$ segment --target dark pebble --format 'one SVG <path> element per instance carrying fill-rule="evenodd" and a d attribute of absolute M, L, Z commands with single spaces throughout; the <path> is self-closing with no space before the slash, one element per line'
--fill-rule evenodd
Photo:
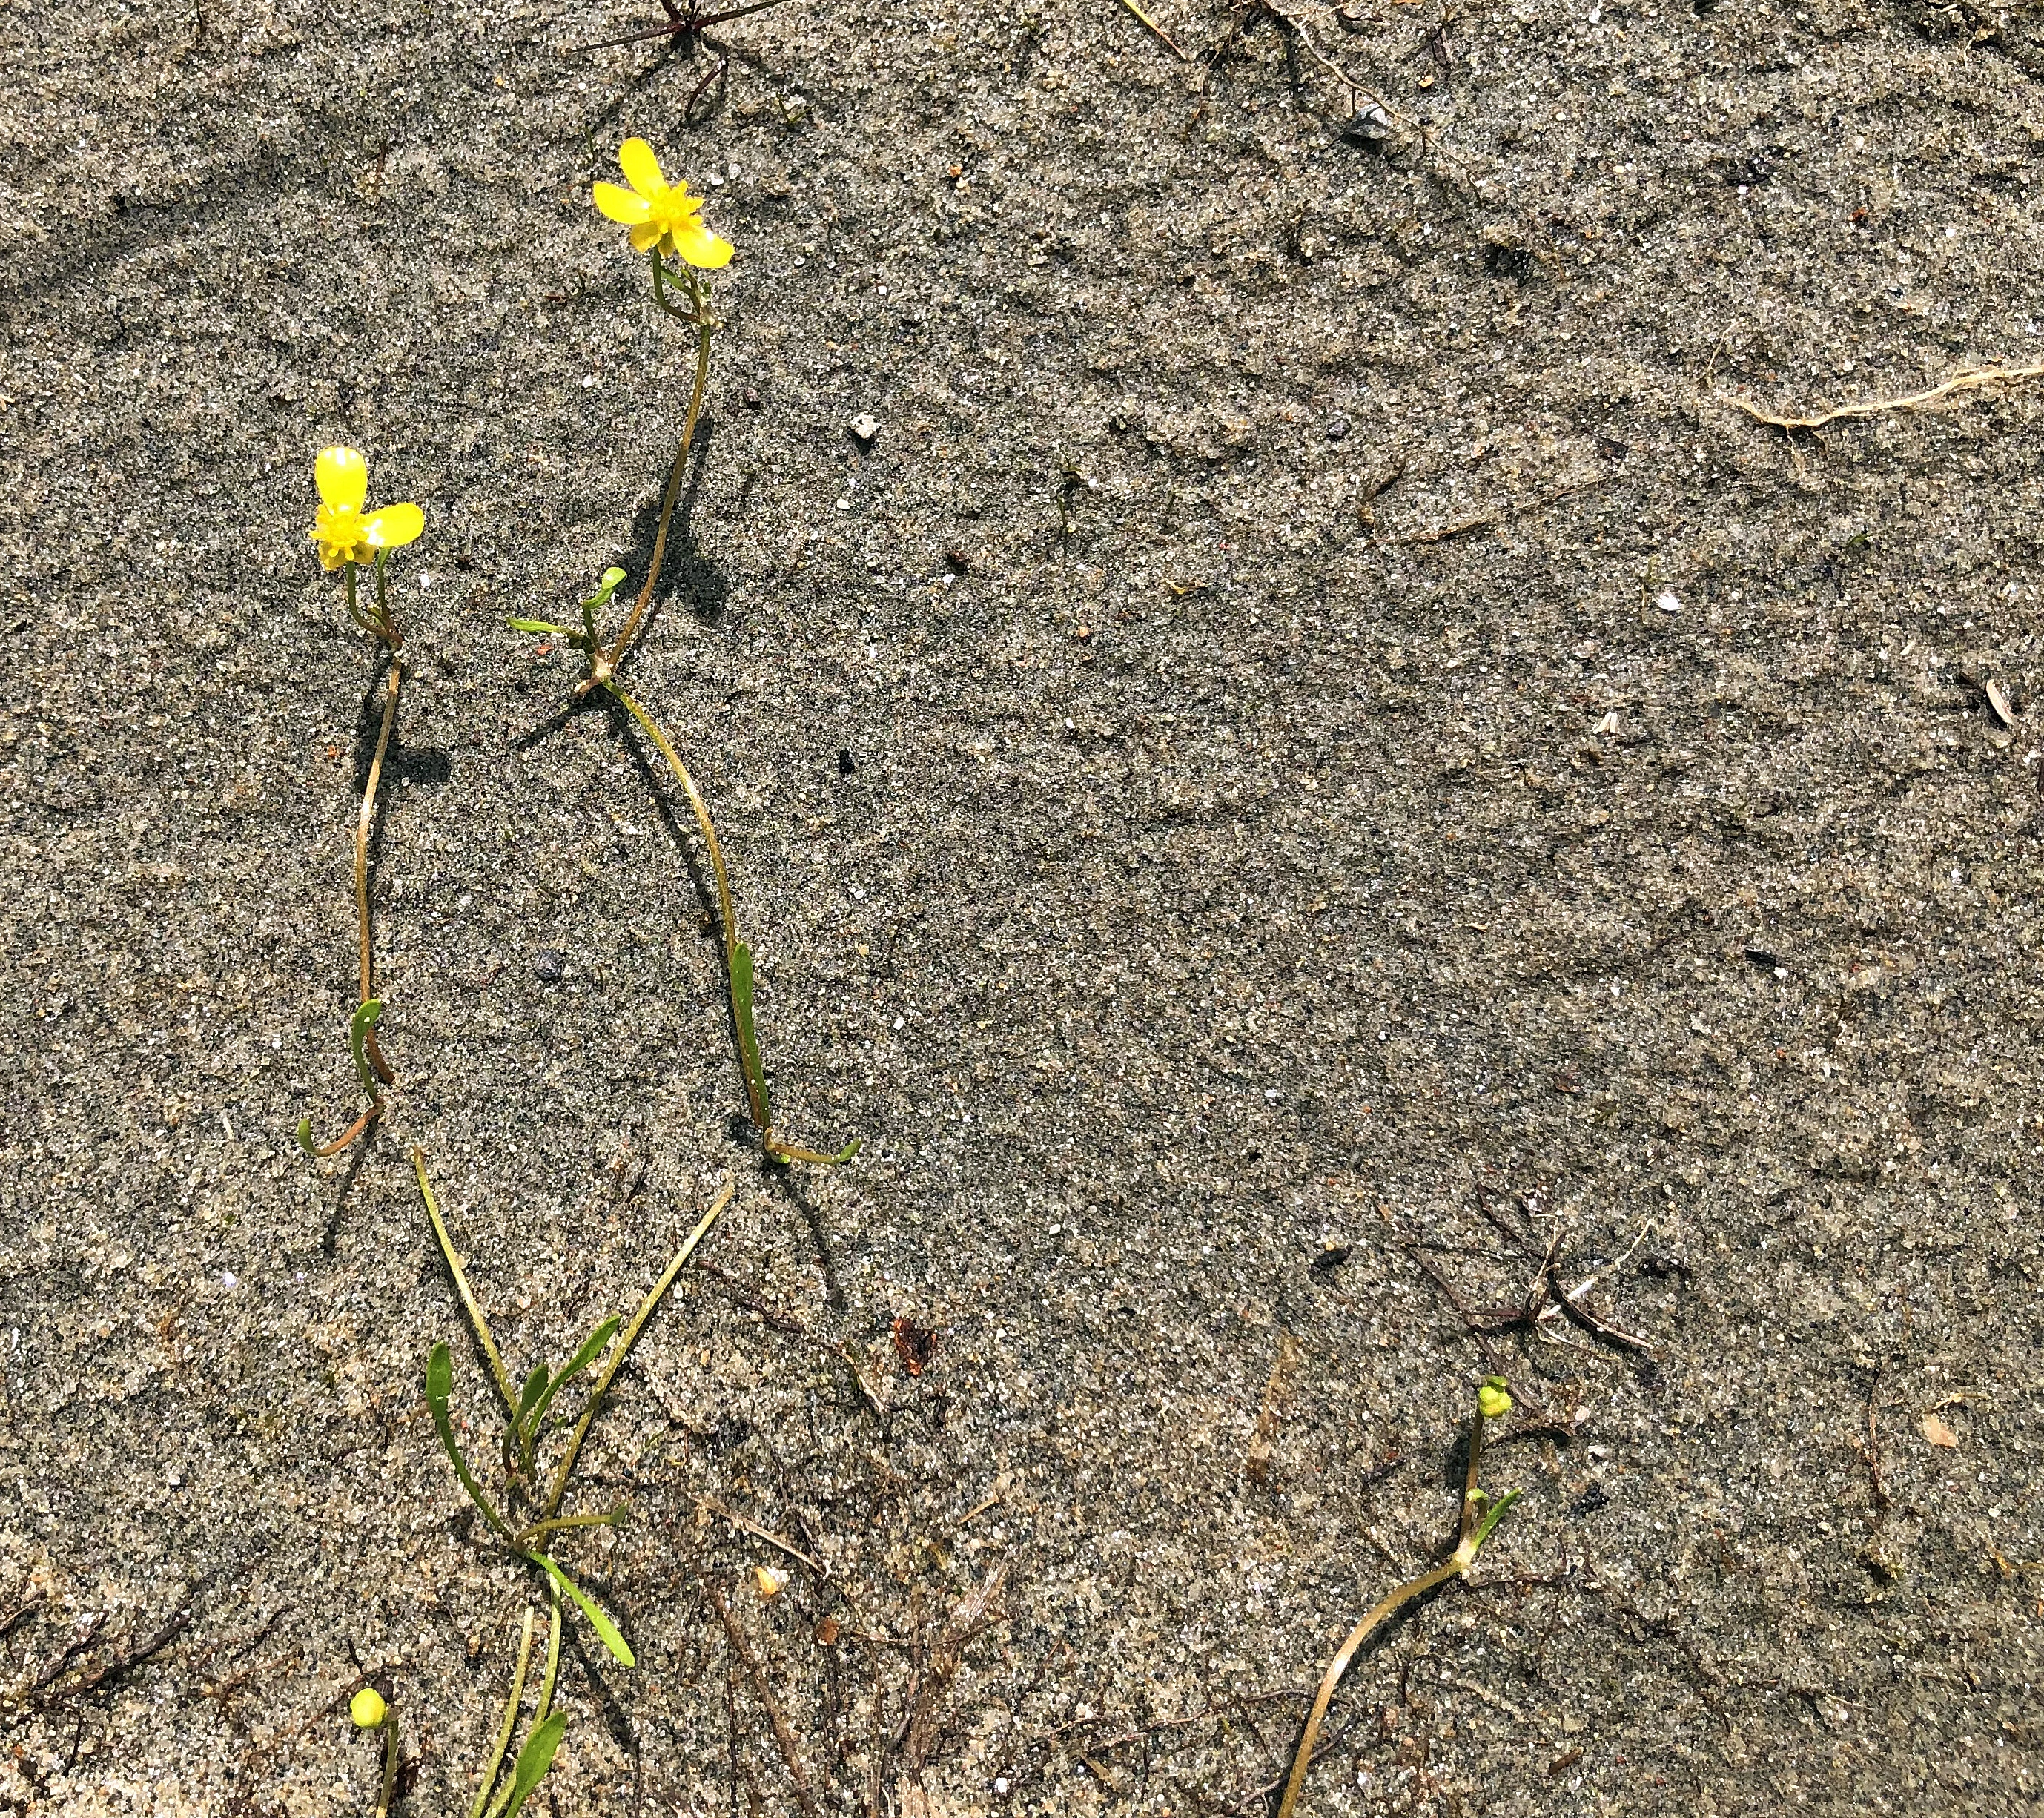
<path fill-rule="evenodd" d="M 559 952 L 551 950 L 540 951 L 534 961 L 534 974 L 540 982 L 548 985 L 559 984 L 564 974 L 564 957 Z"/>
<path fill-rule="evenodd" d="M 849 749 L 840 749 L 838 757 L 838 766 L 840 775 L 849 776 L 855 773 L 856 765 Z"/>
<path fill-rule="evenodd" d="M 1344 439 L 1349 432 L 1350 425 L 1345 418 L 1338 416 L 1331 419 L 1326 426 L 1326 436 L 1330 442 L 1338 442 Z"/>

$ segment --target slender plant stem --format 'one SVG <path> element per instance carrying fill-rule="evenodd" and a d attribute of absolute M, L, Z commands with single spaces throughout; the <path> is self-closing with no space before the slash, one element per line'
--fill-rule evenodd
<path fill-rule="evenodd" d="M 681 1270 L 734 1195 L 734 1183 L 727 1181 L 615 1343 L 601 1378 L 594 1386 L 559 1466 L 543 1517 L 550 1519 L 556 1516 L 582 1445 L 607 1391 L 640 1332 Z"/>
<path fill-rule="evenodd" d="M 1458 1543 L 1454 1554 L 1440 1565 L 1397 1587 L 1373 1607 L 1354 1628 L 1325 1672 L 1304 1725 L 1276 1817 L 1291 1818 L 1312 1762 L 1319 1733 L 1334 1693 L 1359 1648 L 1380 1625 L 1408 1603 L 1466 1572 L 1489 1528 L 1479 1525 L 1478 1512 L 1482 1501 L 1478 1483 L 1485 1418 L 1479 1410 L 1471 1432 L 1465 1490 L 1458 1518 Z"/>
<path fill-rule="evenodd" d="M 368 892 L 368 850 L 374 824 L 381 769 L 391 734 L 402 684 L 402 667 L 394 651 L 391 658 L 379 736 L 370 770 L 358 821 L 355 859 L 355 885 L 357 900 L 361 1002 L 367 1003 L 374 999 L 370 903 Z"/>
<path fill-rule="evenodd" d="M 375 1811 L 375 1818 L 388 1818 L 394 1798 L 398 1762 L 399 1742 L 397 1718 L 394 1711 L 386 1713 L 383 1771 L 378 1801 Z"/>
<path fill-rule="evenodd" d="M 622 703 L 652 740 L 661 755 L 684 788 L 709 851 L 717 890 L 722 941 L 728 970 L 738 944 L 734 905 L 720 846 L 707 805 L 688 771 L 655 721 L 629 694 L 613 682 L 605 685 L 609 693 Z"/>
<path fill-rule="evenodd" d="M 498 1392 L 515 1420 L 518 1399 L 507 1374 L 482 1310 L 470 1288 L 440 1212 L 424 1163 L 422 1153 L 416 1146 L 411 1152 L 415 1171 L 437 1240 L 462 1302 L 489 1364 Z"/>
<path fill-rule="evenodd" d="M 693 267 L 683 267 L 690 288 L 692 313 L 682 318 L 697 328 L 696 368 L 679 447 L 666 488 L 650 569 L 631 614 L 607 660 L 613 670 L 633 639 L 648 608 L 663 565 L 666 541 L 695 432 L 705 390 L 713 323 L 707 313 L 707 298 Z M 655 298 L 661 308 L 678 316 L 680 313 L 665 300 L 663 280 L 666 269 L 657 247 L 651 253 Z"/>
<path fill-rule="evenodd" d="M 469 1818 L 482 1818 L 516 1724 L 528 1665 L 534 1632 L 535 1616 L 528 1605 L 524 1612 L 521 1640 L 509 1698 L 494 1747 L 485 1765 L 475 1800 L 470 1810 Z"/>

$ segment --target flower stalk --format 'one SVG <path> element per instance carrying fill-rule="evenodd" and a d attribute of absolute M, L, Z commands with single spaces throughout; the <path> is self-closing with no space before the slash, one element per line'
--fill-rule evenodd
<path fill-rule="evenodd" d="M 320 502 L 311 533 L 324 568 L 343 575 L 344 605 L 350 620 L 382 644 L 389 663 L 379 731 L 357 819 L 353 867 L 358 932 L 359 1001 L 350 1027 L 351 1046 L 368 1105 L 341 1136 L 324 1146 L 313 1143 L 309 1118 L 302 1119 L 297 1133 L 300 1146 L 314 1157 L 329 1157 L 350 1146 L 382 1114 L 386 1104 L 381 1088 L 396 1085 L 395 1075 L 376 1040 L 375 1025 L 382 1006 L 375 991 L 368 864 L 382 770 L 404 679 L 399 653 L 404 640 L 389 600 L 387 565 L 389 553 L 415 540 L 424 528 L 424 514 L 417 505 L 405 502 L 365 513 L 367 461 L 358 449 L 333 446 L 320 451 L 314 469 Z M 358 588 L 357 569 L 366 563 L 373 567 L 374 602 L 364 604 Z"/>
<path fill-rule="evenodd" d="M 1493 1501 L 1478 1486 L 1486 1420 L 1508 1413 L 1512 1405 L 1503 1378 L 1490 1378 L 1478 1389 L 1477 1410 L 1470 1435 L 1465 1487 L 1459 1512 L 1458 1547 L 1447 1560 L 1397 1587 L 1374 1605 L 1356 1624 L 1325 1671 L 1300 1739 L 1278 1810 L 1276 1818 L 1293 1818 L 1331 1700 L 1360 1647 L 1382 1624 L 1413 1601 L 1467 1572 L 1479 1550 L 1521 1492 L 1516 1489 Z"/>

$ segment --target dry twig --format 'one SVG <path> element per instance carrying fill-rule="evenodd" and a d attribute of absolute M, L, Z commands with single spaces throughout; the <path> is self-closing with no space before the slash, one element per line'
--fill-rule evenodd
<path fill-rule="evenodd" d="M 821 1818 L 821 1811 L 792 1728 L 729 1605 L 713 1582 L 705 1578 L 703 1585 L 721 1621 L 734 1653 L 766 1712 L 806 1818 Z"/>
<path fill-rule="evenodd" d="M 1729 393 L 1718 393 L 1719 401 L 1731 405 L 1757 421 L 1785 431 L 1814 430 L 1838 421 L 1866 418 L 1900 410 L 1933 410 L 1958 407 L 1974 394 L 1984 390 L 2012 388 L 2044 377 L 2044 364 L 2013 367 L 1999 364 L 1963 369 L 1926 390 L 1907 396 L 1868 400 L 1802 417 L 1779 416 L 1765 411 L 1748 401 Z"/>

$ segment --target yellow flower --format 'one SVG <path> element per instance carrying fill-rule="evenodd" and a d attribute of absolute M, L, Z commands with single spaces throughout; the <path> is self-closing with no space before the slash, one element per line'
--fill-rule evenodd
<path fill-rule="evenodd" d="M 640 138 L 624 140 L 618 153 L 620 167 L 631 188 L 598 182 L 593 187 L 594 203 L 607 218 L 629 227 L 631 244 L 640 252 L 652 248 L 677 252 L 687 264 L 709 271 L 728 265 L 733 254 L 733 245 L 705 229 L 697 218 L 702 199 L 690 195 L 686 183 L 667 186 L 652 148 Z"/>
<path fill-rule="evenodd" d="M 1478 1389 L 1477 1398 L 1480 1413 L 1485 1419 L 1500 1419 L 1509 1412 L 1513 1404 L 1506 1388 L 1505 1379 L 1499 1376 L 1486 1379 Z"/>
<path fill-rule="evenodd" d="M 324 568 L 331 573 L 350 563 L 367 563 L 379 552 L 406 545 L 422 534 L 424 513 L 416 504 L 402 503 L 365 514 L 361 510 L 367 495 L 367 460 L 358 449 L 331 446 L 320 451 L 316 461 L 316 483 L 321 502 L 312 532 Z"/>
<path fill-rule="evenodd" d="M 358 1728 L 374 1729 L 381 1726 L 387 1712 L 385 1700 L 373 1687 L 364 1686 L 354 1694 L 349 1706 L 351 1717 Z"/>

